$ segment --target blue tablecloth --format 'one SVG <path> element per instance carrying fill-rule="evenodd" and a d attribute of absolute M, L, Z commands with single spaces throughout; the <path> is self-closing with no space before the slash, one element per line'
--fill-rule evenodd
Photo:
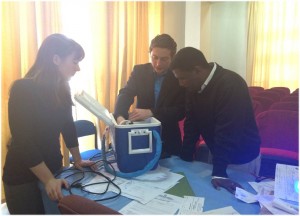
<path fill-rule="evenodd" d="M 236 199 L 234 195 L 230 193 L 225 189 L 217 190 L 213 187 L 211 183 L 211 178 L 212 166 L 213 165 L 195 161 L 193 162 L 186 162 L 177 157 L 171 157 L 173 158 L 162 160 L 160 161 L 160 165 L 170 168 L 174 172 L 183 172 L 187 178 L 196 196 L 205 198 L 204 206 L 203 211 L 207 211 L 228 206 L 231 206 L 241 214 L 258 214 L 260 211 L 260 207 L 258 203 L 252 204 L 248 204 Z M 227 172 L 230 178 L 234 180 L 240 184 L 244 189 L 251 193 L 255 193 L 254 189 L 247 183 L 255 180 L 254 176 L 238 171 L 228 169 Z"/>
<path fill-rule="evenodd" d="M 177 157 L 173 156 L 173 157 L 165 159 L 159 161 L 160 166 L 170 168 L 172 172 L 183 172 L 185 175 L 192 189 L 196 196 L 205 198 L 204 207 L 204 211 L 211 210 L 228 206 L 231 206 L 241 214 L 259 214 L 260 210 L 260 207 L 258 203 L 250 204 L 245 203 L 235 198 L 235 196 L 224 189 L 218 190 L 214 189 L 211 183 L 211 177 L 212 165 L 196 161 L 192 162 L 186 162 Z M 230 178 L 234 180 L 244 187 L 248 192 L 255 193 L 254 189 L 247 183 L 250 181 L 254 181 L 254 176 L 237 171 L 228 169 L 227 172 Z M 100 203 L 116 210 L 119 210 L 129 203 L 131 199 L 121 196 L 112 200 L 102 201 Z M 46 214 L 59 214 L 56 202 L 52 202 L 47 196 L 41 184 L 41 189 L 43 193 L 43 199 L 46 210 Z M 73 189 L 72 192 L 74 193 L 94 200 L 99 199 L 99 195 L 89 194 L 78 189 Z M 63 190 L 64 195 L 68 195 L 70 193 L 66 190 Z M 104 196 L 110 196 L 113 192 L 109 192 Z"/>

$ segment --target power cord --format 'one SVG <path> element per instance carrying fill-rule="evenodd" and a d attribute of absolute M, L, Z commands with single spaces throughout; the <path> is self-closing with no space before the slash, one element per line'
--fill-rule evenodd
<path fill-rule="evenodd" d="M 60 172 L 55 175 L 56 178 L 63 173 L 68 171 L 72 171 L 72 173 L 68 175 L 65 176 L 64 179 L 68 179 L 69 178 L 78 175 L 82 175 L 77 179 L 69 184 L 69 188 L 66 190 L 70 193 L 68 194 L 73 194 L 72 189 L 76 188 L 88 193 L 96 195 L 103 195 L 108 192 L 109 185 L 113 185 L 118 191 L 119 192 L 114 195 L 109 197 L 98 199 L 93 199 L 93 201 L 103 201 L 112 199 L 116 198 L 121 195 L 121 191 L 120 187 L 116 184 L 114 182 L 115 178 L 116 180 L 115 170 L 110 161 L 107 161 L 99 160 L 94 162 L 96 163 L 92 164 L 94 165 L 101 162 L 103 167 L 103 163 L 105 163 L 109 165 L 113 171 L 114 172 L 113 177 L 112 179 L 108 177 L 99 171 L 89 170 L 82 170 L 82 171 L 75 168 L 74 166 L 60 171 Z M 85 173 L 90 173 L 98 175 L 104 178 L 105 180 L 106 181 L 101 181 L 88 184 L 83 184 L 82 181 L 85 177 Z M 96 185 L 100 185 L 101 184 L 107 184 L 103 192 L 93 192 L 86 189 L 90 186 Z"/>

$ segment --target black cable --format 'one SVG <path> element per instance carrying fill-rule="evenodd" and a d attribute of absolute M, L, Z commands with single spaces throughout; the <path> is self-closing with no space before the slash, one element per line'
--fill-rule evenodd
<path fill-rule="evenodd" d="M 273 177 L 265 176 L 260 176 L 253 174 L 255 173 L 250 173 L 255 177 L 255 182 L 259 183 L 260 182 L 268 179 L 273 180 L 275 179 Z"/>
<path fill-rule="evenodd" d="M 274 180 L 272 177 L 258 176 L 254 179 L 256 180 L 254 181 L 258 183 L 267 179 Z"/>
<path fill-rule="evenodd" d="M 121 195 L 121 191 L 120 187 L 116 184 L 114 182 L 115 178 L 116 180 L 115 170 L 110 161 L 101 160 L 97 160 L 92 166 L 98 163 L 102 162 L 104 167 L 104 163 L 106 163 L 110 166 L 113 171 L 113 178 L 111 179 L 102 173 L 98 171 L 88 170 L 79 170 L 73 167 L 61 170 L 55 175 L 56 178 L 63 173 L 68 171 L 72 171 L 72 173 L 62 178 L 66 179 L 79 174 L 83 175 L 71 183 L 69 184 L 69 188 L 67 188 L 68 193 L 73 195 L 72 188 L 76 188 L 88 193 L 96 195 L 103 195 L 107 192 L 109 187 L 111 184 L 118 189 L 118 193 L 115 195 L 105 198 L 97 199 L 93 199 L 93 201 L 103 201 L 116 198 L 117 197 Z M 100 176 L 106 179 L 106 181 L 101 182 L 97 182 L 89 184 L 82 184 L 81 182 L 85 177 L 85 173 L 92 173 Z M 88 187 L 93 185 L 97 185 L 100 184 L 108 184 L 103 192 L 93 192 L 86 189 Z"/>
<path fill-rule="evenodd" d="M 116 178 L 116 172 L 113 166 L 111 164 L 117 161 L 111 159 L 112 156 L 116 157 L 115 153 L 111 147 L 108 152 L 104 152 L 98 153 L 94 155 L 90 158 L 88 159 L 93 161 L 96 157 L 102 156 L 102 159 L 94 161 L 96 163 L 94 163 L 89 167 L 92 169 L 92 167 L 96 165 L 97 163 L 101 163 L 103 164 L 99 166 L 97 170 L 80 170 L 77 169 L 73 166 L 69 168 L 60 170 L 55 176 L 55 178 L 56 178 L 63 173 L 68 171 L 72 171 L 72 173 L 62 178 L 66 179 L 79 174 L 83 175 L 71 183 L 69 184 L 69 188 L 67 188 L 68 193 L 73 195 L 72 188 L 76 188 L 87 193 L 93 194 L 96 195 L 103 195 L 108 192 L 109 186 L 112 185 L 118 189 L 118 193 L 117 194 L 106 198 L 96 199 L 92 199 L 90 200 L 97 201 L 103 201 L 116 198 L 117 197 L 121 195 L 121 189 L 114 181 Z M 104 178 L 106 180 L 104 181 L 96 182 L 88 184 L 84 184 L 81 182 L 85 177 L 86 172 L 87 173 L 92 173 L 100 176 Z M 108 184 L 103 192 L 93 192 L 86 189 L 87 187 L 95 185 L 99 185 L 97 184 Z M 112 179 L 108 177 L 99 171 L 102 167 L 105 169 L 105 164 L 109 166 L 111 168 L 113 177 Z M 104 133 L 102 140 L 102 142 L 105 142 L 105 135 Z M 112 155 L 108 156 L 111 160 L 107 159 L 107 153 Z M 102 150 L 105 151 L 105 148 Z"/>

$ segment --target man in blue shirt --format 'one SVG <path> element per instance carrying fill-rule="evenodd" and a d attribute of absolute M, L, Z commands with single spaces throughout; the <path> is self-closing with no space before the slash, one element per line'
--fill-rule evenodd
<path fill-rule="evenodd" d="M 119 125 L 126 120 L 135 121 L 144 120 L 150 117 L 155 117 L 161 122 L 162 128 L 162 134 L 161 134 L 163 143 L 162 154 L 162 158 L 172 155 L 179 155 L 182 141 L 178 123 L 185 115 L 184 107 L 185 99 L 185 92 L 184 88 L 180 87 L 179 83 L 172 72 L 169 68 L 172 59 L 176 52 L 177 46 L 176 42 L 167 34 L 161 34 L 152 39 L 149 49 L 151 59 L 151 63 L 135 65 L 125 87 L 120 90 L 115 107 L 114 115 Z M 137 99 L 136 108 L 129 113 L 129 107 L 133 104 L 135 96 Z"/>

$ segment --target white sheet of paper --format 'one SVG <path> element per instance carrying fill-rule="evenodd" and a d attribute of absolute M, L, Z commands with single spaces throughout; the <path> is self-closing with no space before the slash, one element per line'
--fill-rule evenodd
<path fill-rule="evenodd" d="M 162 179 L 158 181 L 154 180 L 156 181 L 137 180 L 134 179 L 133 181 L 138 184 L 139 183 L 143 183 L 141 184 L 146 185 L 153 188 L 159 188 L 164 190 L 165 191 L 169 189 L 178 183 L 178 181 L 184 177 L 185 176 L 175 173 L 169 172 L 167 173 L 166 174 L 166 178 Z M 145 174 L 140 177 L 147 175 Z"/>
<path fill-rule="evenodd" d="M 159 166 L 154 170 L 148 171 L 148 172 L 140 176 L 133 178 L 134 180 L 151 181 L 155 181 L 166 180 L 164 179 L 168 178 L 169 172 L 170 169 L 160 166 Z"/>
<path fill-rule="evenodd" d="M 295 187 L 299 187 L 299 168 L 300 167 L 296 166 L 281 164 L 276 164 L 275 179 L 275 186 L 274 195 L 277 199 L 278 198 L 299 202 L 299 193 L 297 192 Z"/>
<path fill-rule="evenodd" d="M 276 215 L 288 215 L 291 214 L 278 208 L 275 208 L 272 203 L 274 199 L 274 196 L 272 195 L 266 195 L 264 196 L 260 196 L 258 199 L 259 202 L 273 214 Z"/>
<path fill-rule="evenodd" d="M 272 202 L 272 206 L 276 208 L 278 208 L 291 214 L 298 215 L 299 215 L 299 209 L 298 205 L 294 205 L 286 202 L 280 199 L 276 198 L 274 198 L 274 200 Z"/>
<path fill-rule="evenodd" d="M 232 206 L 228 206 L 226 207 L 220 208 L 208 211 L 203 212 L 200 214 L 209 215 L 240 215 L 239 212 L 237 212 Z"/>
<path fill-rule="evenodd" d="M 275 181 L 263 181 L 258 183 L 256 182 L 248 182 L 252 187 L 258 194 L 259 195 L 273 195 L 274 193 L 274 187 Z"/>
<path fill-rule="evenodd" d="M 238 199 L 243 201 L 244 202 L 249 203 L 253 203 L 257 202 L 257 196 L 246 191 L 238 187 L 236 187 L 235 196 Z"/>
<path fill-rule="evenodd" d="M 136 201 L 131 202 L 120 210 L 119 212 L 125 215 L 171 215 L 175 214 L 182 202 L 183 198 L 163 193 L 152 200 L 146 204 L 144 205 Z"/>
<path fill-rule="evenodd" d="M 122 192 L 122 196 L 128 197 L 144 204 L 148 203 L 148 202 L 164 192 L 178 183 L 178 182 L 183 176 L 179 174 L 170 172 L 169 169 L 162 167 L 158 167 L 158 169 L 149 172 L 136 178 L 140 180 L 132 179 L 130 180 L 118 177 L 114 181 L 120 188 Z M 105 190 L 106 186 L 105 184 L 98 184 L 92 185 L 87 187 L 86 189 L 92 192 L 101 192 Z M 103 182 L 103 177 L 97 176 L 86 182 L 90 184 L 97 182 Z M 111 179 L 114 177 L 103 169 L 102 168 L 101 172 Z M 108 190 L 116 193 L 118 192 L 117 188 L 110 185 Z M 147 175 L 151 180 L 146 180 Z M 113 166 L 117 166 L 114 163 Z"/>
<path fill-rule="evenodd" d="M 164 192 L 164 190 L 159 188 L 152 188 L 144 184 L 140 183 L 136 183 L 136 181 L 130 180 L 129 181 L 120 185 L 121 191 L 122 191 L 122 195 L 135 200 L 143 204 L 145 204 Z"/>
<path fill-rule="evenodd" d="M 195 215 L 199 214 L 204 211 L 203 210 L 204 200 L 206 200 L 202 197 L 186 196 L 184 196 L 183 202 L 181 206 L 180 207 L 178 214 L 181 215 Z"/>

